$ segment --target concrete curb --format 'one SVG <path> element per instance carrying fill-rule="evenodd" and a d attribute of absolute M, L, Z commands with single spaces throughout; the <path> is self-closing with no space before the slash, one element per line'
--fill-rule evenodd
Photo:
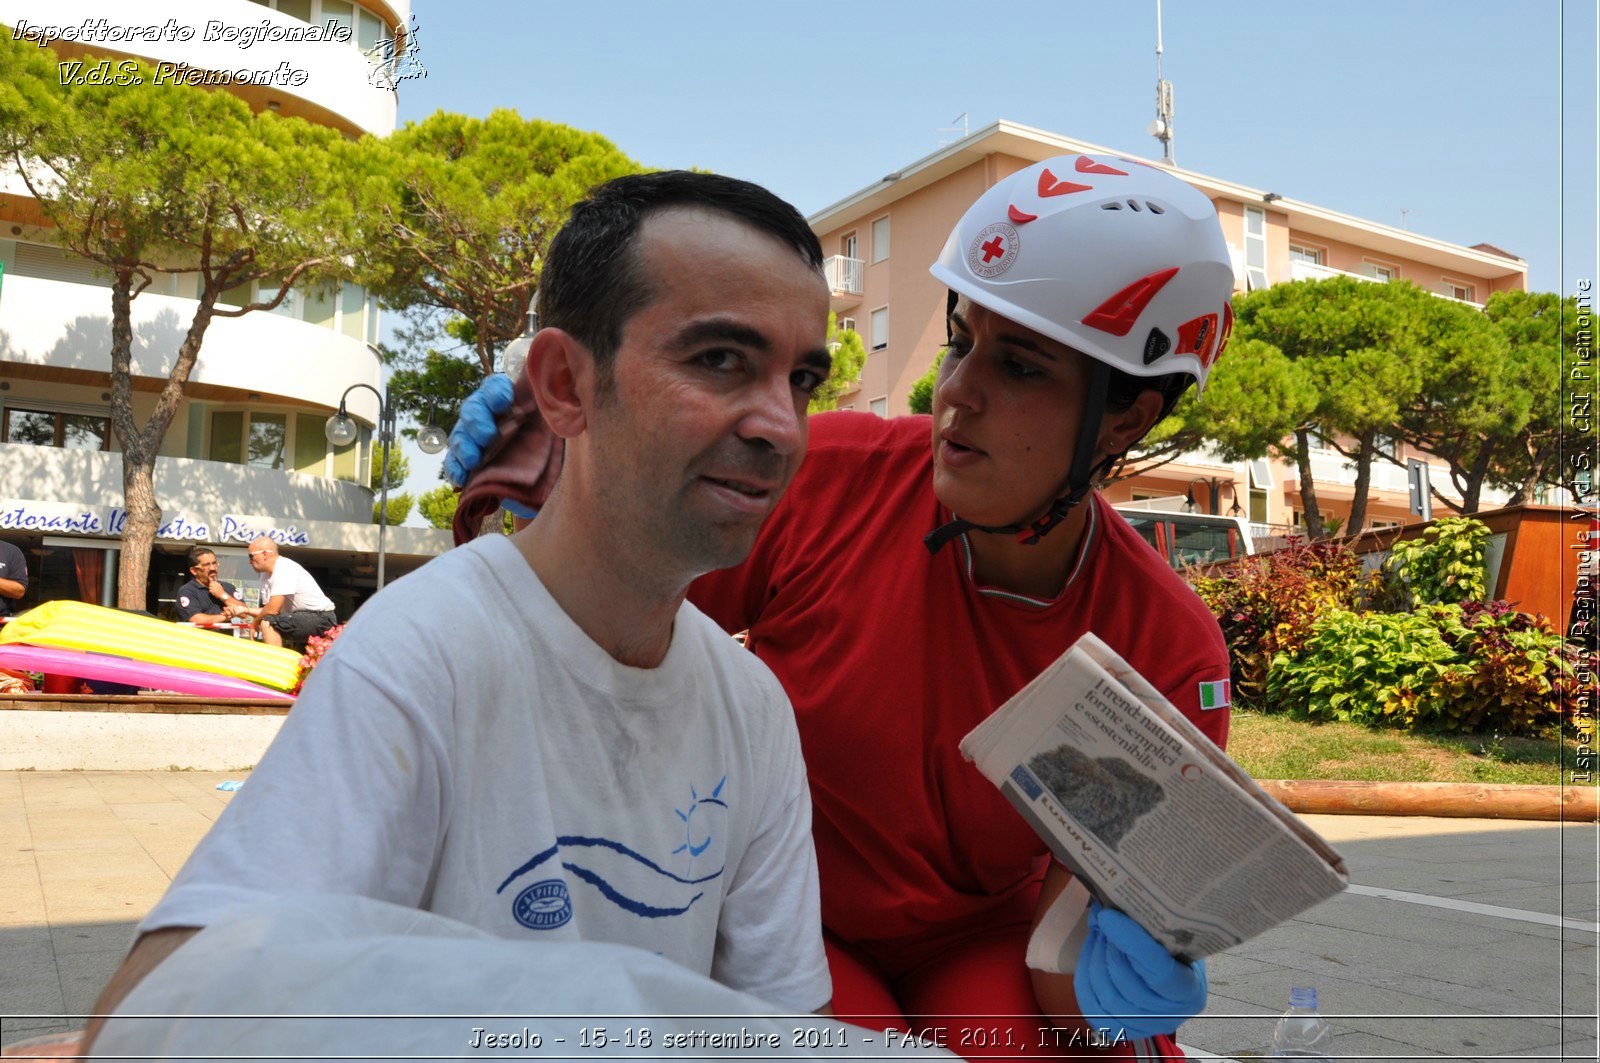
<path fill-rule="evenodd" d="M 1595 787 L 1495 784 L 1368 782 L 1337 780 L 1257 780 L 1261 787 L 1295 813 L 1416 816 L 1557 821 L 1577 823 L 1600 822 L 1600 790 Z"/>

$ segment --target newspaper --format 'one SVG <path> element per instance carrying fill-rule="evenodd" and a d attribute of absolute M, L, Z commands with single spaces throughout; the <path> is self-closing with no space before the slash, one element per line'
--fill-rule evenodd
<path fill-rule="evenodd" d="M 1256 936 L 1346 888 L 1348 876 L 1340 855 L 1257 784 L 1152 686 L 1093 634 L 1088 634 L 962 740 L 960 750 L 994 783 L 1085 889 L 1069 889 L 1043 921 L 1030 948 L 1029 964 L 1048 970 L 1072 971 L 1089 894 L 1135 919 L 1173 954 L 1187 961 L 1207 956 Z"/>

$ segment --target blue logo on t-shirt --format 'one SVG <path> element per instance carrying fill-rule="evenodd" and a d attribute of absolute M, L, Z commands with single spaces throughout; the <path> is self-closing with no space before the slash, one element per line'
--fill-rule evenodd
<path fill-rule="evenodd" d="M 530 929 L 539 930 L 553 929 L 566 924 L 572 917 L 571 899 L 566 884 L 557 878 L 534 883 L 519 893 L 513 905 L 513 914 L 518 923 Z"/>
<path fill-rule="evenodd" d="M 689 865 L 683 874 L 676 874 L 625 844 L 608 838 L 573 835 L 558 836 L 555 843 L 515 869 L 495 891 L 502 894 L 514 881 L 560 858 L 560 865 L 570 876 L 594 888 L 604 900 L 641 918 L 659 918 L 683 915 L 705 894 L 700 885 L 721 877 L 724 865 L 704 874 L 695 875 L 692 861 L 711 847 L 716 833 L 705 806 L 728 807 L 722 795 L 727 780 L 725 776 L 708 797 L 701 797 L 692 785 L 689 809 L 673 809 L 684 826 L 684 842 L 670 856 L 685 856 Z M 562 879 L 544 879 L 520 891 L 513 903 L 513 916 L 520 925 L 537 930 L 553 929 L 570 921 L 573 915 L 572 897 Z M 633 883 L 632 891 L 643 896 L 631 896 L 617 887 L 616 883 Z M 650 872 L 641 881 L 640 869 Z M 585 850 L 582 856 L 572 851 Z"/>

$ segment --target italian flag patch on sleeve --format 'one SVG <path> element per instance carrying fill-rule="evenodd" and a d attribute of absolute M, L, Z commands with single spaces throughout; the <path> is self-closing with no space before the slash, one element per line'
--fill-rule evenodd
<path fill-rule="evenodd" d="M 1206 710 L 1227 707 L 1231 704 L 1230 691 L 1231 680 L 1226 679 L 1221 681 L 1203 682 L 1199 683 L 1199 699 L 1201 708 Z"/>

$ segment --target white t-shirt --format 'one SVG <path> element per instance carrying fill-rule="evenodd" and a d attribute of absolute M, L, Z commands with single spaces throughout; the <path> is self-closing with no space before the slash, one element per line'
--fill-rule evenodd
<path fill-rule="evenodd" d="M 275 743 L 140 929 L 205 925 L 242 903 L 298 892 L 357 894 L 435 912 L 510 939 L 604 941 L 639 946 L 728 985 L 796 1011 L 817 1009 L 832 995 L 822 944 L 809 795 L 791 706 L 773 675 L 690 604 L 680 607 L 667 656 L 654 670 L 625 667 L 592 642 L 559 607 L 508 539 L 490 535 L 433 561 L 387 588 L 360 611 L 309 680 Z"/>
<path fill-rule="evenodd" d="M 320 612 L 332 612 L 336 609 L 333 601 L 324 594 L 315 580 L 303 566 L 287 557 L 279 556 L 271 573 L 260 578 L 261 604 L 265 605 L 272 597 L 281 595 L 286 599 L 281 611 L 285 614 L 299 611 Z"/>

